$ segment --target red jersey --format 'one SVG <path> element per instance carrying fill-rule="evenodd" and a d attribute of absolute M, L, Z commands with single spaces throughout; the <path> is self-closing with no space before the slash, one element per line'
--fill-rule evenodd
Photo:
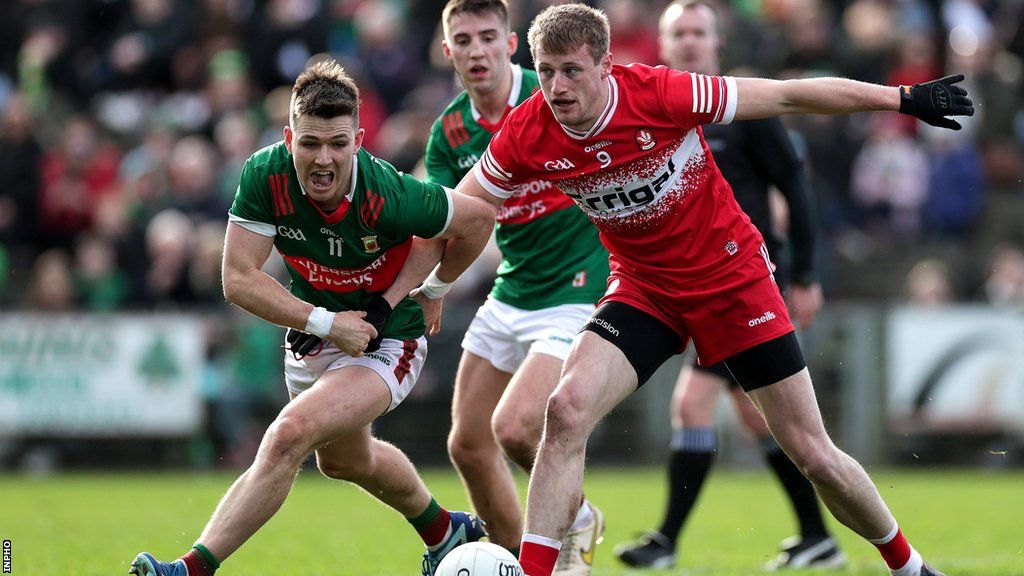
<path fill-rule="evenodd" d="M 611 271 L 644 278 L 673 292 L 721 280 L 760 252 L 763 239 L 734 199 L 732 191 L 715 164 L 699 125 L 707 123 L 730 123 L 736 110 L 737 92 L 733 78 L 701 75 L 638 64 L 614 67 L 607 81 L 608 104 L 592 128 L 583 134 L 559 124 L 539 92 L 513 110 L 472 172 L 484 188 L 498 197 L 506 198 L 522 184 L 536 179 L 549 180 L 578 204 L 600 230 L 602 242 L 609 248 Z"/>

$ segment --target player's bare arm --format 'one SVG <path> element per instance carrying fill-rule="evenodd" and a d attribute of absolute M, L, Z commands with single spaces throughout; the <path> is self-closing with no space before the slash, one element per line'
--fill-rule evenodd
<path fill-rule="evenodd" d="M 439 236 L 447 241 L 436 275 L 443 282 L 454 282 L 476 259 L 482 251 L 491 235 L 498 211 L 504 200 L 489 193 L 478 183 L 472 173 L 468 173 L 451 194 L 454 207 L 454 213 L 452 221 L 445 233 Z"/>
<path fill-rule="evenodd" d="M 786 114 L 844 114 L 875 111 L 893 111 L 912 115 L 932 125 L 958 130 L 962 126 L 948 116 L 974 116 L 973 104 L 965 89 L 955 84 L 965 79 L 961 74 L 911 86 L 889 87 L 841 78 L 821 78 L 788 80 L 784 81 L 752 78 L 736 78 L 737 102 L 735 120 L 757 119 Z"/>
<path fill-rule="evenodd" d="M 275 238 L 254 233 L 232 222 L 228 227 L 225 242 L 222 278 L 225 299 L 252 314 L 277 325 L 305 331 L 314 306 L 294 296 L 283 286 L 260 269 L 268 258 Z M 373 326 L 361 320 L 367 313 L 360 311 L 348 311 L 334 314 L 328 337 L 342 351 L 353 356 L 361 354 L 369 340 L 377 335 Z"/>

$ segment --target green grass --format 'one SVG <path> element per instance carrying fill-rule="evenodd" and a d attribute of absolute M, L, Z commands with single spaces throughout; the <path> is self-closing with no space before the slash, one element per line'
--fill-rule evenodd
<path fill-rule="evenodd" d="M 234 476 L 228 475 L 96 475 L 37 477 L 0 476 L 0 538 L 12 540 L 13 574 L 27 576 L 124 574 L 134 553 L 146 549 L 163 558 L 174 558 L 188 548 Z M 351 486 L 324 480 L 310 470 L 303 473 L 281 512 L 245 546 L 224 564 L 221 576 L 242 575 L 334 576 L 417 575 L 422 545 L 402 518 Z M 928 560 L 951 576 L 1024 576 L 1024 474 L 945 471 L 921 473 L 880 472 L 873 475 L 907 535 Z M 778 488 L 766 474 L 719 472 L 712 477 L 681 544 L 679 568 L 665 574 L 730 576 L 756 574 L 782 538 L 793 533 L 793 522 Z M 622 568 L 611 554 L 612 546 L 659 522 L 664 489 L 661 470 L 602 470 L 588 473 L 587 495 L 604 510 L 608 524 L 605 543 L 599 546 L 594 576 L 638 574 Z M 844 575 L 886 575 L 874 549 L 843 528 L 835 530 L 851 561 Z M 426 480 L 442 504 L 452 508 L 465 507 L 465 496 L 453 472 L 427 472 Z"/>

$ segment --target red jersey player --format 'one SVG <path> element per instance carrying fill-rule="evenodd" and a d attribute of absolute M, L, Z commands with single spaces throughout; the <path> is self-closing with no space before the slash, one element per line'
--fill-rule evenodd
<path fill-rule="evenodd" d="M 831 442 L 822 424 L 811 381 L 761 236 L 738 207 L 703 138 L 700 124 L 769 117 L 789 113 L 850 113 L 864 111 L 900 111 L 945 128 L 960 128 L 948 115 L 973 115 L 973 106 L 955 76 L 915 86 L 886 87 L 837 78 L 781 81 L 701 75 L 639 65 L 613 66 L 608 48 L 610 33 L 604 13 L 577 3 L 548 7 L 535 18 L 527 35 L 543 90 L 513 110 L 477 165 L 456 188 L 462 193 L 490 200 L 496 208 L 522 182 L 544 177 L 574 199 L 598 227 L 612 260 L 608 289 L 598 309 L 576 339 L 559 384 L 548 400 L 545 431 L 530 482 L 525 530 L 520 559 L 527 576 L 550 576 L 562 538 L 579 502 L 587 437 L 599 420 L 639 386 L 666 360 L 692 339 L 702 364 L 724 363 L 762 411 L 775 438 L 813 484 L 835 518 L 876 545 L 895 576 L 938 576 L 908 543 L 865 471 Z M 453 281 L 477 254 L 466 240 L 449 240 L 441 265 L 424 285 L 431 286 Z"/>

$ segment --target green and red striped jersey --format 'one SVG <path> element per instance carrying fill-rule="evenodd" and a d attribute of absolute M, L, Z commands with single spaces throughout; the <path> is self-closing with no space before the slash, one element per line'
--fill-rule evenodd
<path fill-rule="evenodd" d="M 496 241 L 503 255 L 491 296 L 502 302 L 525 310 L 537 310 L 563 304 L 594 303 L 603 295 L 609 270 L 607 254 L 599 239 L 598 231 L 570 199 L 546 180 L 533 180 L 522 185 L 505 203 L 497 218 Z M 512 109 L 540 89 L 536 72 L 512 65 L 513 83 L 505 114 L 497 124 L 489 124 L 475 108 L 468 93 L 464 91 L 453 100 L 434 123 L 426 150 L 427 180 L 453 188 L 482 156 L 494 134 L 498 132 Z"/>
<path fill-rule="evenodd" d="M 300 299 L 332 311 L 363 310 L 373 296 L 389 288 L 408 257 L 413 235 L 428 238 L 442 234 L 453 216 L 450 192 L 440 185 L 417 180 L 361 149 L 353 162 L 351 187 L 338 209 L 326 214 L 305 195 L 299 183 L 292 157 L 282 141 L 254 153 L 244 165 L 239 186 L 228 219 L 258 234 L 274 237 L 274 246 L 286 262 L 291 281 L 290 292 Z M 396 306 L 384 333 L 385 337 L 404 340 L 421 336 L 424 330 L 422 311 L 415 301 L 407 297 Z"/>

